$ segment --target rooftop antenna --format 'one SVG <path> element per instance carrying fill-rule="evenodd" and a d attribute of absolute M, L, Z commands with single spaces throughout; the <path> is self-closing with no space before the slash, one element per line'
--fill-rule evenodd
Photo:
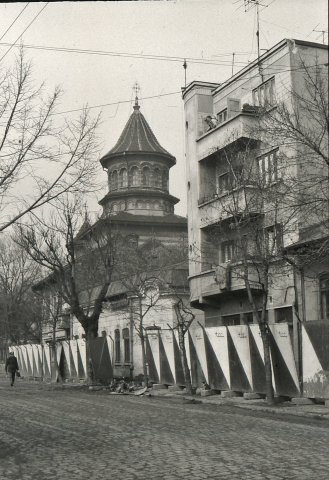
<path fill-rule="evenodd" d="M 235 54 L 233 51 L 232 56 L 232 77 L 234 73 L 234 66 Z"/>
<path fill-rule="evenodd" d="M 263 73 L 260 61 L 260 26 L 259 7 L 260 5 L 265 7 L 268 5 L 264 5 L 259 2 L 259 0 L 243 0 L 244 2 L 245 12 L 249 11 L 250 9 L 254 7 L 256 8 L 257 22 L 257 29 L 256 33 L 257 41 L 257 57 L 259 74 L 261 75 L 263 81 Z"/>
<path fill-rule="evenodd" d="M 186 73 L 187 67 L 187 63 L 185 58 L 184 60 L 183 66 L 184 70 L 185 83 L 185 87 L 186 89 L 187 78 L 186 80 L 186 75 L 187 71 Z"/>
<path fill-rule="evenodd" d="M 329 32 L 325 30 L 315 30 L 315 29 L 312 31 L 322 33 L 322 43 L 325 44 L 325 34 Z"/>

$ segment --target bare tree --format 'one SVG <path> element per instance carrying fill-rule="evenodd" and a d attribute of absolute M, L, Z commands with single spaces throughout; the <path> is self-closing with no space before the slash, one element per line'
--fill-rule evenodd
<path fill-rule="evenodd" d="M 45 339 L 46 335 L 50 333 L 50 366 L 51 382 L 63 381 L 57 359 L 57 336 L 63 314 L 63 301 L 53 277 L 49 276 L 47 278 L 42 280 L 33 286 L 33 289 L 42 306 L 42 332 L 43 342 Z"/>
<path fill-rule="evenodd" d="M 40 276 L 40 267 L 34 264 L 24 250 L 17 246 L 11 239 L 8 234 L 1 239 L 0 246 L 0 325 L 3 348 L 7 349 L 9 343 L 14 344 L 19 344 L 29 342 L 39 342 L 41 339 L 41 305 L 35 298 L 32 288 L 33 284 Z"/>
<path fill-rule="evenodd" d="M 174 308 L 176 316 L 176 325 L 174 325 L 173 330 L 177 330 L 178 336 L 179 348 L 184 377 L 186 389 L 187 394 L 192 394 L 192 384 L 190 370 L 188 366 L 185 344 L 185 336 L 189 329 L 192 323 L 195 318 L 195 315 L 189 306 L 184 303 L 183 299 L 178 296 L 178 301 L 174 304 Z"/>
<path fill-rule="evenodd" d="M 99 117 L 91 118 L 86 107 L 78 118 L 70 121 L 59 116 L 56 111 L 62 93 L 59 87 L 48 97 L 43 93 L 44 85 L 34 86 L 32 64 L 26 60 L 22 49 L 13 67 L 0 72 L 0 203 L 1 212 L 0 233 L 28 213 L 36 210 L 67 192 L 79 192 L 93 188 L 96 170 L 94 158 L 97 151 L 96 130 L 99 123 Z"/>
<path fill-rule="evenodd" d="M 210 267 L 215 265 L 216 281 L 223 292 L 230 289 L 233 284 L 243 283 L 254 318 L 259 325 L 264 351 L 267 402 L 273 403 L 274 399 L 270 353 L 270 332 L 267 311 L 268 298 L 271 290 L 289 271 L 290 267 L 282 255 L 283 239 L 291 239 L 295 234 L 298 209 L 290 197 L 291 181 L 290 175 L 285 178 L 282 174 L 286 158 L 277 151 L 271 154 L 272 165 L 266 173 L 260 168 L 257 160 L 258 144 L 248 140 L 244 145 L 232 143 L 215 155 L 219 176 L 223 184 L 213 186 L 215 193 L 217 188 L 216 199 L 203 208 L 204 215 L 203 220 L 207 226 L 203 230 L 202 262 Z M 218 263 L 218 252 L 222 260 Z"/>
<path fill-rule="evenodd" d="M 172 270 L 183 262 L 186 267 L 185 272 L 187 278 L 187 263 L 186 252 L 183 246 L 184 241 L 178 245 L 169 247 L 164 245 L 154 237 L 140 246 L 123 239 L 124 246 L 120 249 L 120 253 L 117 258 L 114 277 L 122 286 L 129 303 L 129 309 L 124 308 L 119 313 L 124 317 L 129 317 L 133 324 L 134 329 L 140 341 L 142 357 L 144 384 L 148 384 L 146 345 L 148 331 L 162 329 L 156 316 L 161 316 L 168 307 L 163 300 L 167 294 L 173 295 L 172 282 Z"/>
<path fill-rule="evenodd" d="M 70 311 L 83 327 L 87 343 L 87 355 L 88 365 L 90 365 L 89 342 L 98 335 L 98 323 L 102 308 L 111 280 L 115 261 L 116 237 L 112 234 L 110 218 L 100 218 L 92 226 L 87 217 L 81 227 L 81 219 L 83 215 L 83 207 L 76 197 L 74 200 L 63 199 L 56 204 L 55 211 L 44 218 L 32 219 L 28 225 L 16 227 L 17 241 L 26 251 L 34 261 L 48 271 L 56 285 L 60 298 L 70 306 Z M 92 370 L 90 369 L 88 377 L 92 378 Z"/>
<path fill-rule="evenodd" d="M 299 222 L 307 226 L 314 224 L 322 224 L 329 230 L 329 189 L 328 174 L 329 170 L 328 141 L 329 126 L 328 99 L 328 64 L 321 64 L 317 58 L 312 58 L 307 61 L 300 57 L 297 61 L 298 67 L 294 73 L 295 81 L 291 90 L 287 90 L 272 109 L 267 106 L 259 110 L 258 115 L 257 129 L 252 132 L 253 136 L 266 140 L 266 144 L 280 147 L 281 154 L 286 156 L 284 172 L 286 184 L 290 174 L 290 189 L 287 193 L 287 197 L 298 211 Z"/>

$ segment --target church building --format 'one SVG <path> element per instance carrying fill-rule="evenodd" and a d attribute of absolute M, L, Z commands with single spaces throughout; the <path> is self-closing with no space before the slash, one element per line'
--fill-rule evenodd
<path fill-rule="evenodd" d="M 187 253 L 187 218 L 174 214 L 174 206 L 180 200 L 169 193 L 169 169 L 176 164 L 176 158 L 161 146 L 140 109 L 138 98 L 136 95 L 133 111 L 116 144 L 100 161 L 108 176 L 108 192 L 99 202 L 103 209 L 102 218 L 109 218 L 111 228 L 120 234 L 125 241 L 141 251 L 144 257 L 151 260 L 146 264 L 156 266 L 160 257 L 165 265 L 163 276 L 165 280 L 159 288 L 159 297 L 154 308 L 151 308 L 143 320 L 144 329 L 151 334 L 160 330 L 165 331 L 175 324 L 175 313 L 174 306 L 179 295 L 187 305 L 189 301 Z M 111 282 L 99 321 L 99 336 L 109 337 L 113 354 L 112 363 L 114 377 L 135 377 L 143 373 L 141 346 L 141 342 L 136 329 L 140 318 L 134 314 L 137 309 L 135 296 L 118 277 Z M 78 322 L 74 320 L 71 334 L 74 339 L 83 338 L 83 329 Z"/>

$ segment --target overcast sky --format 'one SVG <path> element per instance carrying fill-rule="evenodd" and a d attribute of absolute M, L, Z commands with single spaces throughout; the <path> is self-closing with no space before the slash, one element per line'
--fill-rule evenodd
<path fill-rule="evenodd" d="M 99 132 L 102 144 L 102 154 L 106 153 L 116 142 L 132 111 L 133 85 L 137 81 L 141 88 L 141 109 L 162 146 L 177 158 L 177 165 L 171 169 L 170 192 L 182 200 L 176 207 L 176 214 L 186 215 L 186 200 L 184 152 L 183 106 L 180 92 L 184 82 L 183 58 L 199 59 L 201 63 L 193 63 L 188 60 L 187 81 L 197 80 L 222 82 L 232 74 L 232 52 L 236 53 L 234 73 L 256 57 L 255 23 L 256 13 L 254 7 L 245 13 L 243 0 L 180 0 L 174 1 L 86 2 L 30 3 L 0 42 L 0 55 L 4 55 L 10 47 L 3 44 L 15 42 L 27 27 L 22 37 L 24 45 L 106 51 L 114 55 L 102 55 L 28 49 L 28 57 L 33 61 L 36 80 L 45 80 L 49 89 L 60 83 L 65 92 L 59 112 L 80 108 L 87 103 L 91 106 L 106 104 L 114 104 L 93 110 L 96 115 L 101 109 L 103 122 Z M 327 31 L 327 0 L 262 0 L 260 10 L 260 47 L 266 50 L 284 38 L 292 38 L 322 42 L 322 30 Z M 27 3 L 1 3 L 0 38 L 4 33 Z M 12 63 L 16 48 L 11 48 L 1 63 Z M 147 55 L 171 57 L 166 59 L 145 59 Z M 90 201 L 91 208 L 95 209 L 98 204 L 94 201 Z M 140 58 L 125 56 L 117 54 L 135 54 Z M 45 5 L 44 9 L 32 24 L 28 26 Z M 329 36 L 325 32 L 325 44 Z M 107 176 L 103 173 L 104 185 Z M 160 96 L 168 93 L 173 95 Z"/>

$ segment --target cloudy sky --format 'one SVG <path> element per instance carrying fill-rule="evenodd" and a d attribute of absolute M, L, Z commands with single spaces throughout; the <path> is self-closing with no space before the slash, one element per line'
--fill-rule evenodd
<path fill-rule="evenodd" d="M 182 200 L 176 207 L 176 214 L 186 215 L 186 199 L 184 154 L 183 107 L 180 91 L 184 83 L 183 59 L 187 58 L 187 82 L 194 80 L 221 82 L 231 76 L 233 52 L 235 73 L 256 56 L 255 22 L 256 18 L 255 7 L 245 11 L 243 0 L 177 0 L 173 1 L 88 2 L 4 3 L 0 4 L 0 55 L 2 66 L 11 63 L 18 49 L 9 47 L 14 42 L 23 42 L 28 49 L 28 57 L 33 61 L 35 76 L 38 81 L 45 81 L 49 90 L 60 84 L 65 91 L 58 113 L 81 108 L 88 103 L 89 107 L 103 105 L 92 110 L 96 115 L 101 110 L 103 122 L 99 131 L 103 155 L 114 145 L 132 111 L 133 85 L 137 80 L 141 89 L 141 110 L 163 147 L 176 156 L 177 164 L 171 171 L 170 184 L 171 193 Z M 323 37 L 321 30 L 327 31 L 327 0 L 262 0 L 260 8 L 260 41 L 262 49 L 267 49 L 285 38 L 295 38 L 322 43 Z M 90 203 L 92 210 L 98 208 L 94 198 Z M 106 182 L 106 175 L 100 171 L 100 181 Z M 328 33 L 324 33 L 324 39 L 327 44 Z M 77 115 L 73 112 L 64 115 Z M 19 18 L 10 26 L 21 12 Z"/>

